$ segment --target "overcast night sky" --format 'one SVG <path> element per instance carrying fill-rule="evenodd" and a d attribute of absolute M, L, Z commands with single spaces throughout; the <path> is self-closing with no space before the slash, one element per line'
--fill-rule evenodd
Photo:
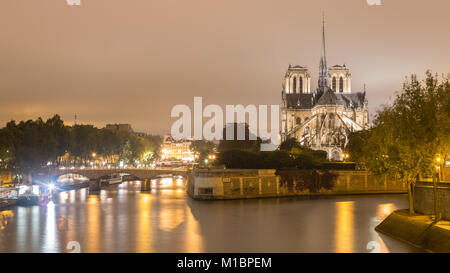
<path fill-rule="evenodd" d="M 68 6 L 65 0 L 2 0 L 0 10 L 0 127 L 10 120 L 47 118 L 58 112 L 68 124 L 72 124 L 75 112 L 80 123 L 91 123 L 102 128 L 107 123 L 132 123 L 134 130 L 161 134 L 169 131 L 173 121 L 170 117 L 170 109 L 177 104 L 193 105 L 193 96 L 203 96 L 205 104 L 280 104 L 282 79 L 289 64 L 300 64 L 308 67 L 312 75 L 312 87 L 316 88 L 321 46 L 322 10 L 326 16 L 327 54 L 328 66 L 345 63 L 351 70 L 353 91 L 361 91 L 366 83 L 371 114 L 399 90 L 405 77 L 413 72 L 423 76 L 427 68 L 439 73 L 450 73 L 450 0 L 382 0 L 382 6 L 369 6 L 365 0 L 108 0 L 82 0 L 81 6 Z"/>

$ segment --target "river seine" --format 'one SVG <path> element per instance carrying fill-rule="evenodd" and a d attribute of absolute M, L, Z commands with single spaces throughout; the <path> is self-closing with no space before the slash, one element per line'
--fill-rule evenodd
<path fill-rule="evenodd" d="M 261 252 L 398 252 L 419 252 L 422 251 L 378 233 L 374 230 L 375 226 L 394 210 L 407 207 L 407 195 L 387 195 L 349 196 L 311 199 L 289 198 L 206 202 L 193 200 L 188 197 L 183 189 L 161 189 L 141 194 L 139 181 L 129 182 L 104 190 L 97 194 L 89 194 L 88 188 L 59 193 L 50 203 L 32 207 L 18 207 L 0 212 L 0 252 Z"/>

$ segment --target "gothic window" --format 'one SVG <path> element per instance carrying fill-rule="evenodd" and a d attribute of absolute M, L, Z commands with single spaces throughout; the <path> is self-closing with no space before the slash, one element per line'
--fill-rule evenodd
<path fill-rule="evenodd" d="M 298 116 L 296 119 L 296 123 L 298 126 L 301 122 L 301 120 Z"/>
<path fill-rule="evenodd" d="M 336 83 L 336 77 L 333 77 L 332 82 L 332 89 L 335 93 L 336 91 L 336 85 L 337 81 Z"/>
<path fill-rule="evenodd" d="M 297 93 L 296 92 L 297 81 L 295 77 L 293 79 L 293 93 Z"/>
<path fill-rule="evenodd" d="M 344 81 L 342 76 L 341 75 L 339 82 L 339 92 L 343 93 L 341 92 L 343 92 Z"/>
<path fill-rule="evenodd" d="M 335 127 L 334 124 L 334 114 L 330 114 L 329 117 L 328 122 L 329 122 L 328 126 L 331 130 L 332 129 Z"/>
<path fill-rule="evenodd" d="M 298 93 L 303 93 L 303 77 L 300 77 L 299 80 L 299 86 L 300 92 Z"/>

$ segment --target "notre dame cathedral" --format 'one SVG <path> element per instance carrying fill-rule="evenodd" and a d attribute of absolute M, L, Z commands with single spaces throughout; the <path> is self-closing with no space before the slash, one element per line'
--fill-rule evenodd
<path fill-rule="evenodd" d="M 311 93 L 311 77 L 307 67 L 297 65 L 288 67 L 283 83 L 281 110 L 281 139 L 295 138 L 303 145 L 313 149 L 326 151 L 330 160 L 343 160 L 342 151 L 348 141 L 348 136 L 350 132 L 364 129 L 368 127 L 369 118 L 366 92 L 352 92 L 350 70 L 345 66 L 336 65 L 328 68 L 326 57 L 325 30 L 325 24 L 323 24 L 322 36 L 322 56 L 320 61 L 318 86 L 315 91 Z"/>

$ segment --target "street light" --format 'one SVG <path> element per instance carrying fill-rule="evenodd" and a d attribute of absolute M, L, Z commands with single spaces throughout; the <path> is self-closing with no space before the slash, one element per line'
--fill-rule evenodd
<path fill-rule="evenodd" d="M 349 154 L 347 153 L 343 153 L 343 160 L 345 161 L 349 158 Z"/>
<path fill-rule="evenodd" d="M 435 221 L 438 221 L 440 219 L 440 215 L 438 205 L 439 207 L 438 200 L 438 196 L 437 191 L 438 183 L 440 182 L 441 178 L 441 168 L 440 163 L 441 165 L 442 160 L 440 156 L 437 156 L 436 160 L 437 166 L 438 175 L 437 176 L 437 180 L 434 174 L 433 175 L 433 185 L 434 201 L 435 219 Z"/>
<path fill-rule="evenodd" d="M 443 160 L 442 159 L 439 155 L 436 159 L 437 164 L 438 176 L 438 180 L 441 181 L 442 181 L 442 175 L 441 171 L 442 171 L 441 165 Z"/>

